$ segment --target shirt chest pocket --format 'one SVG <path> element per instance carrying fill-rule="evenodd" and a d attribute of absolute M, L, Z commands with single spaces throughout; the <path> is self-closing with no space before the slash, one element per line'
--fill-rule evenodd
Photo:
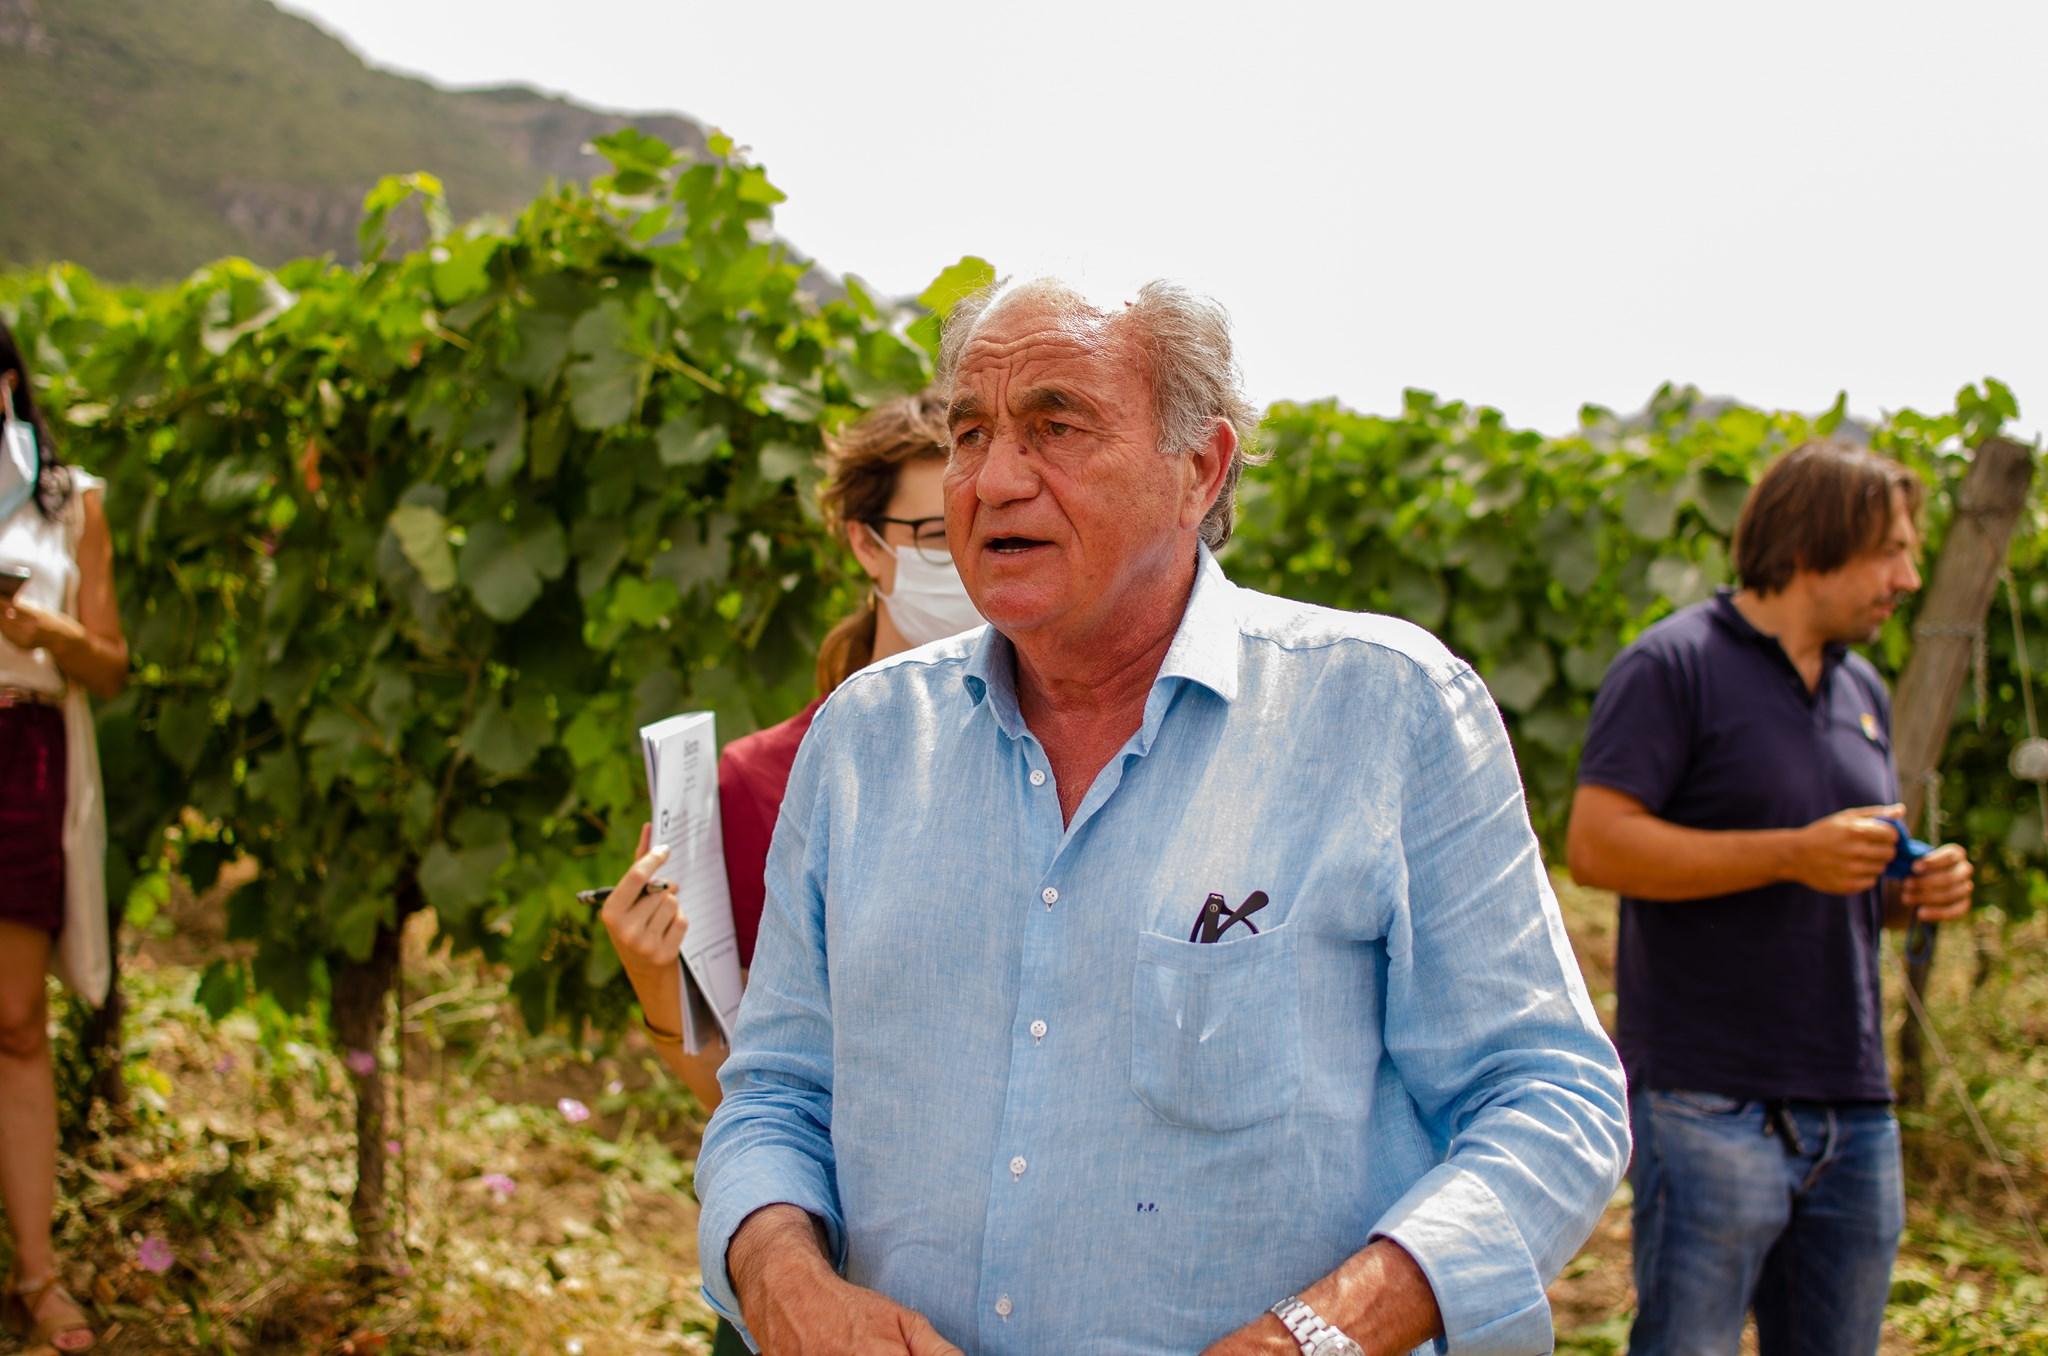
<path fill-rule="evenodd" d="M 1188 943 L 1154 933 L 1139 934 L 1132 997 L 1131 1085 L 1136 1096 L 1157 1115 L 1172 1123 L 1204 1131 L 1233 1132 L 1288 1112 L 1301 1095 L 1303 1072 L 1300 989 L 1294 928 L 1283 924 L 1255 936 L 1206 944 Z"/>

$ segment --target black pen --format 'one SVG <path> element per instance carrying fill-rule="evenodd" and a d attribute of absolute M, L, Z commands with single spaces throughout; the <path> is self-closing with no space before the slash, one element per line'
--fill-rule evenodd
<path fill-rule="evenodd" d="M 575 897 L 578 902 L 588 907 L 601 907 L 613 891 L 613 887 L 600 887 L 576 892 Z M 652 881 L 645 888 L 651 891 L 665 891 L 674 887 L 667 881 Z"/>

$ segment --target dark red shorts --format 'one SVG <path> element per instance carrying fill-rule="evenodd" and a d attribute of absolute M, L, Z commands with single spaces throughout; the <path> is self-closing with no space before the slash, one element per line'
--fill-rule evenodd
<path fill-rule="evenodd" d="M 0 919 L 57 934 L 65 916 L 62 832 L 66 795 L 67 747 L 62 709 L 53 705 L 31 704 L 0 708 Z"/>

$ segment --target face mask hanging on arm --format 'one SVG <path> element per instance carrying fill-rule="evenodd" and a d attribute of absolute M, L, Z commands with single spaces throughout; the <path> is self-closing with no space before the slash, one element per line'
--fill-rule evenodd
<path fill-rule="evenodd" d="M 0 522 L 8 519 L 32 498 L 37 488 L 40 472 L 40 455 L 34 427 L 14 411 L 10 391 L 8 399 L 0 403 Z"/>
<path fill-rule="evenodd" d="M 983 620 L 965 590 L 954 563 L 935 564 L 924 559 L 914 548 L 892 546 L 869 526 L 868 531 L 896 560 L 895 588 L 889 593 L 878 593 L 894 627 L 915 647 L 983 624 Z"/>

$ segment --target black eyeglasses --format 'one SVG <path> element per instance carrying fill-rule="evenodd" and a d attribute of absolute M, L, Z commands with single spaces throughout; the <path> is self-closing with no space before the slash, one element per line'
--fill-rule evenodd
<path fill-rule="evenodd" d="M 1198 913 L 1188 938 L 1189 943 L 1216 943 L 1233 927 L 1242 922 L 1252 936 L 1259 935 L 1260 930 L 1249 917 L 1265 908 L 1270 900 L 1265 891 L 1253 891 L 1238 910 L 1232 912 L 1222 894 L 1210 893 Z"/>
<path fill-rule="evenodd" d="M 921 559 L 931 564 L 940 565 L 951 563 L 951 556 L 945 532 L 945 519 L 941 516 L 910 519 L 884 516 L 869 520 L 870 526 L 893 524 L 907 526 L 913 533 L 911 545 Z"/>

